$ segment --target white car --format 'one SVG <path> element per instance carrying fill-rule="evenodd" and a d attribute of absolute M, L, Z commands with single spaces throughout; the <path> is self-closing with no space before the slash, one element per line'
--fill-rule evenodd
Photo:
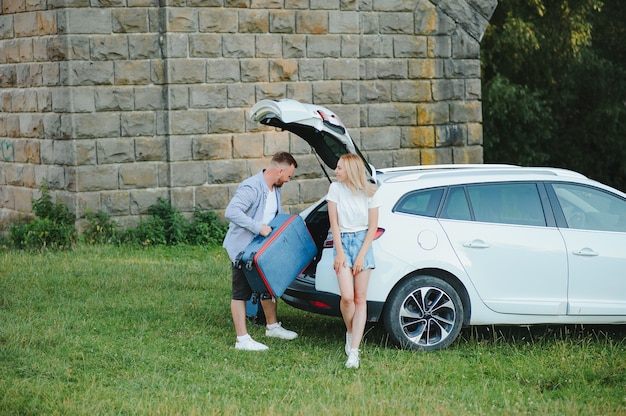
<path fill-rule="evenodd" d="M 450 346 L 464 326 L 495 324 L 626 324 L 626 194 L 572 171 L 554 168 L 495 165 L 447 165 L 394 168 L 375 170 L 364 160 L 372 179 L 378 182 L 382 205 L 379 211 L 379 234 L 373 245 L 376 261 L 368 289 L 368 321 L 383 323 L 392 340 L 402 348 L 434 350 Z M 290 100 L 262 100 L 251 109 L 251 119 L 291 132 L 308 141 L 330 169 L 334 169 L 340 155 L 349 152 L 361 155 L 338 117 L 327 109 Z M 339 289 L 332 265 L 333 255 L 326 201 L 322 199 L 301 213 L 320 250 L 316 261 L 290 285 L 282 298 L 288 305 L 311 312 L 339 316 Z"/>

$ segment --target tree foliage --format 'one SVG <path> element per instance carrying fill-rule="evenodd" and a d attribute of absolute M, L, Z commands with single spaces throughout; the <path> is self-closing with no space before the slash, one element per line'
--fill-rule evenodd
<path fill-rule="evenodd" d="M 622 128 L 626 119 L 626 54 L 623 42 L 625 32 L 626 8 L 617 0 L 500 0 L 482 43 L 484 134 L 485 161 L 526 165 L 549 165 L 573 169 L 623 190 L 626 189 L 626 135 Z"/>

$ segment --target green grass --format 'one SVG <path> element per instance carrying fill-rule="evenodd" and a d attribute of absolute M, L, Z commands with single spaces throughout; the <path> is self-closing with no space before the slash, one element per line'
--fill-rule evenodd
<path fill-rule="evenodd" d="M 626 415 L 626 326 L 593 327 L 569 326 L 541 326 L 529 328 L 481 327 L 463 330 L 461 338 L 446 350 L 433 353 L 403 351 L 390 346 L 381 326 L 368 326 L 359 370 L 344 369 L 343 324 L 340 319 L 308 314 L 281 304 L 278 312 L 285 326 L 301 334 L 294 342 L 264 338 L 262 327 L 250 326 L 251 335 L 270 346 L 270 352 L 234 351 L 234 330 L 230 315 L 230 275 L 228 259 L 221 248 L 176 247 L 147 248 L 78 246 L 74 251 L 31 254 L 17 251 L 0 251 L 0 415 L 217 415 L 228 414 L 359 415 L 424 414 L 433 415 L 539 415 Z"/>

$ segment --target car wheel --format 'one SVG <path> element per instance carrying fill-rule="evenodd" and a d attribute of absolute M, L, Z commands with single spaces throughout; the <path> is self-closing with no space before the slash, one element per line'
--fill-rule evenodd
<path fill-rule="evenodd" d="M 386 329 L 394 343 L 403 348 L 428 351 L 446 348 L 456 339 L 462 327 L 463 319 L 463 306 L 459 296 L 453 287 L 441 279 L 435 277 L 422 275 L 408 278 L 393 290 L 388 299 L 383 318 Z"/>

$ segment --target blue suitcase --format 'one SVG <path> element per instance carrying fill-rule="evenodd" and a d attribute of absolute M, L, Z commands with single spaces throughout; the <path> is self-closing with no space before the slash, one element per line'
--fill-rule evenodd
<path fill-rule="evenodd" d="M 248 246 L 237 256 L 236 263 L 242 270 L 255 295 L 265 298 L 277 298 L 281 296 L 289 285 L 310 263 L 317 254 L 317 249 L 304 221 L 299 215 L 287 214 L 278 214 L 268 225 L 272 227 L 272 231 L 266 238 L 260 235 L 256 236 Z"/>

